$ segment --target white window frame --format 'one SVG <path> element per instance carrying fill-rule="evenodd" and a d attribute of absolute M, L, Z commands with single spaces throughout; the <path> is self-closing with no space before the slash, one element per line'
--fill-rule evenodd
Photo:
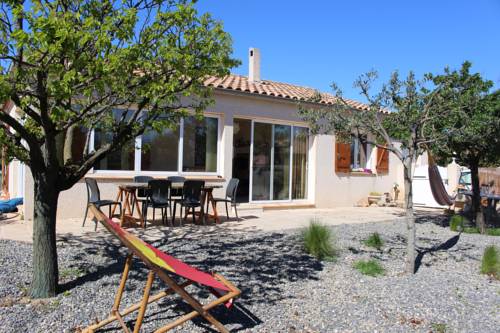
<path fill-rule="evenodd" d="M 96 174 L 135 175 L 169 176 L 175 175 L 188 176 L 216 176 L 220 175 L 221 169 L 221 164 L 220 159 L 221 159 L 223 124 L 222 117 L 217 114 L 204 113 L 203 117 L 208 118 L 217 118 L 217 144 L 216 171 L 212 172 L 205 171 L 203 172 L 194 172 L 182 171 L 183 167 L 183 151 L 184 129 L 184 118 L 181 118 L 179 125 L 178 156 L 177 171 L 153 171 L 141 170 L 142 156 L 142 135 L 137 137 L 135 140 L 134 165 L 134 170 L 98 170 L 94 168 L 90 171 Z M 92 130 L 90 139 L 89 150 L 92 151 L 95 149 L 95 130 Z M 194 113 L 190 113 L 189 115 L 194 115 Z"/>

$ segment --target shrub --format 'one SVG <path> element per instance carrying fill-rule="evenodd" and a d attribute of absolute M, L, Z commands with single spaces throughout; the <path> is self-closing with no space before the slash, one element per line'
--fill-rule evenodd
<path fill-rule="evenodd" d="M 379 233 L 375 232 L 371 234 L 370 235 L 366 240 L 363 241 L 363 242 L 366 246 L 375 248 L 379 250 L 383 247 L 384 243 L 384 242 L 380 236 Z"/>
<path fill-rule="evenodd" d="M 490 228 L 486 230 L 486 234 L 492 236 L 500 236 L 500 228 Z"/>
<path fill-rule="evenodd" d="M 334 260 L 336 255 L 336 250 L 333 244 L 334 241 L 331 230 L 326 226 L 323 225 L 316 221 L 311 221 L 309 226 L 304 230 L 302 235 L 304 244 L 305 251 L 320 260 Z"/>
<path fill-rule="evenodd" d="M 432 331 L 432 332 L 439 333 L 446 333 L 447 329 L 446 324 L 442 323 L 431 323 Z"/>
<path fill-rule="evenodd" d="M 479 228 L 477 227 L 464 227 L 463 230 L 464 233 L 473 234 L 479 234 L 480 232 Z"/>
<path fill-rule="evenodd" d="M 360 260 L 355 262 L 353 267 L 363 274 L 366 275 L 374 277 L 378 275 L 383 275 L 385 272 L 384 268 L 377 261 L 373 259 L 369 260 Z"/>
<path fill-rule="evenodd" d="M 500 280 L 500 255 L 498 249 L 493 245 L 485 248 L 483 255 L 481 267 L 481 273 L 490 275 Z"/>
<path fill-rule="evenodd" d="M 463 230 L 464 230 L 464 217 L 460 215 L 453 215 L 450 220 L 450 230 L 452 231 L 459 232 Z"/>

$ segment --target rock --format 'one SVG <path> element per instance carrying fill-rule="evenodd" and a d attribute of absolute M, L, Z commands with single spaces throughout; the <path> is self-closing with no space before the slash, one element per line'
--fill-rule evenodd
<path fill-rule="evenodd" d="M 368 198 L 365 197 L 361 199 L 356 202 L 354 206 L 357 207 L 369 207 L 370 203 L 369 205 Z"/>

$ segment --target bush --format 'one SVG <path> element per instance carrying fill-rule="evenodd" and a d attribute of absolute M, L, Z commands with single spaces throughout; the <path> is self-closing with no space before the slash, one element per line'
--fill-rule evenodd
<path fill-rule="evenodd" d="M 500 279 L 500 254 L 497 248 L 493 245 L 485 248 L 483 255 L 481 267 L 481 273 L 484 274 L 490 275 L 496 278 L 496 279 Z"/>
<path fill-rule="evenodd" d="M 486 234 L 492 236 L 500 236 L 500 228 L 490 228 L 486 230 Z"/>
<path fill-rule="evenodd" d="M 333 244 L 334 241 L 331 230 L 328 227 L 321 224 L 316 221 L 311 221 L 309 226 L 304 230 L 302 234 L 304 245 L 305 251 L 320 260 L 334 260 L 336 255 L 336 250 Z"/>
<path fill-rule="evenodd" d="M 465 220 L 463 216 L 459 215 L 453 215 L 451 219 L 450 220 L 450 230 L 452 231 L 459 232 L 464 230 L 464 228 Z"/>
<path fill-rule="evenodd" d="M 360 260 L 355 262 L 353 267 L 363 274 L 366 275 L 374 277 L 378 275 L 383 275 L 385 272 L 384 268 L 377 261 L 373 259 L 369 260 Z"/>
<path fill-rule="evenodd" d="M 477 227 L 464 227 L 463 230 L 464 233 L 473 234 L 479 234 L 480 232 L 479 228 Z"/>
<path fill-rule="evenodd" d="M 379 233 L 375 232 L 371 234 L 370 235 L 366 240 L 363 241 L 363 242 L 366 246 L 375 248 L 379 250 L 383 247 L 384 243 L 384 242 L 380 236 Z"/>

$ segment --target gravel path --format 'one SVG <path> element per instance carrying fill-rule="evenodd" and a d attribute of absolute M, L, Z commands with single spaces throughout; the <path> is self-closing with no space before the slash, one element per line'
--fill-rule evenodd
<path fill-rule="evenodd" d="M 420 264 L 418 271 L 414 276 L 403 275 L 405 225 L 401 222 L 395 222 L 333 226 L 340 254 L 336 262 L 319 262 L 303 253 L 297 231 L 273 233 L 233 231 L 229 234 L 221 228 L 192 226 L 170 230 L 155 245 L 169 253 L 201 269 L 220 272 L 240 288 L 244 293 L 229 312 L 222 306 L 211 312 L 227 327 L 237 332 L 500 332 L 500 282 L 478 274 L 481 256 L 485 246 L 495 244 L 500 247 L 500 237 L 458 234 L 430 222 L 421 221 L 417 228 Z M 76 237 L 60 240 L 58 249 L 62 287 L 66 290 L 53 299 L 29 301 L 24 297 L 30 280 L 31 262 L 31 244 L 0 240 L 0 332 L 77 332 L 97 318 L 102 318 L 110 310 L 124 262 L 125 250 L 100 227 L 98 238 L 90 240 Z M 149 307 L 142 332 L 149 332 L 191 309 L 185 304 L 169 299 Z M 147 270 L 138 262 L 134 262 L 123 305 L 127 305 L 141 298 Z M 352 267 L 354 260 L 377 257 L 386 270 L 385 276 L 375 278 L 362 275 Z M 374 231 L 378 231 L 386 242 L 382 251 L 371 250 L 360 242 Z M 211 331 L 210 325 L 199 319 L 182 325 L 177 332 L 202 332 Z M 209 296 L 204 290 L 190 287 L 202 300 Z M 133 324 L 135 317 L 130 315 L 128 323 Z M 157 280 L 154 289 L 163 287 Z M 105 332 L 120 332 L 117 328 Z"/>

